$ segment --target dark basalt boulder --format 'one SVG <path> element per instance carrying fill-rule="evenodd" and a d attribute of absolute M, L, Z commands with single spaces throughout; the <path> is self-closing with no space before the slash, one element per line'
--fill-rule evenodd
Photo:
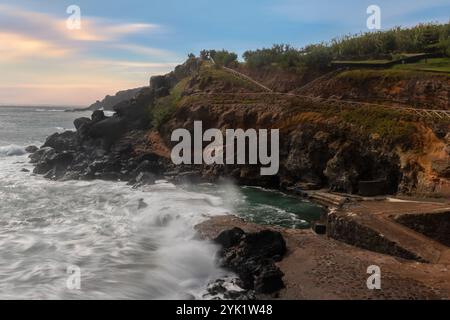
<path fill-rule="evenodd" d="M 103 111 L 101 110 L 95 110 L 91 116 L 92 122 L 98 122 L 104 120 L 106 117 Z"/>
<path fill-rule="evenodd" d="M 31 146 L 29 146 L 25 148 L 25 151 L 28 153 L 32 153 L 36 152 L 39 148 L 33 145 Z"/>
<path fill-rule="evenodd" d="M 221 244 L 223 247 L 220 253 L 222 266 L 231 270 L 239 276 L 242 288 L 249 290 L 255 290 L 256 293 L 267 294 L 273 293 L 283 288 L 284 284 L 282 278 L 284 275 L 275 264 L 276 261 L 280 261 L 286 252 L 286 244 L 284 239 L 279 232 L 268 230 L 247 234 L 242 230 L 238 228 L 234 228 L 223 232 L 215 239 L 216 243 Z"/>
<path fill-rule="evenodd" d="M 43 147 L 41 148 L 29 156 L 30 160 L 31 163 L 35 163 L 42 162 L 43 160 L 56 153 L 55 149 L 54 149 L 51 147 Z"/>
<path fill-rule="evenodd" d="M 52 150 L 47 150 L 40 159 L 37 163 L 33 173 L 38 174 L 45 174 L 53 179 L 56 179 L 62 177 L 70 164 L 71 164 L 74 158 L 74 153 L 68 151 L 64 151 L 58 154 L 54 149 Z"/>
<path fill-rule="evenodd" d="M 245 238 L 245 244 L 246 242 L 245 250 L 247 250 L 249 255 L 258 256 L 264 258 L 272 258 L 278 256 L 283 256 L 286 252 L 286 244 L 284 239 L 281 233 L 268 230 L 264 230 L 256 233 L 247 234 Z"/>
<path fill-rule="evenodd" d="M 110 117 L 93 124 L 89 129 L 89 137 L 96 139 L 100 139 L 104 141 L 104 145 L 108 148 L 115 141 L 120 138 L 123 134 L 127 132 L 127 128 L 124 119 L 117 117 Z"/>
<path fill-rule="evenodd" d="M 78 148 L 78 144 L 77 133 L 72 131 L 66 131 L 62 133 L 56 133 L 47 138 L 46 142 L 44 143 L 43 147 L 50 147 L 54 149 L 59 152 L 64 151 L 71 150 L 75 150 Z"/>
<path fill-rule="evenodd" d="M 136 182 L 135 187 L 141 186 L 144 185 L 151 185 L 155 183 L 156 179 L 155 175 L 149 172 L 141 172 L 136 178 Z"/>
<path fill-rule="evenodd" d="M 242 229 L 238 228 L 232 228 L 234 229 L 226 230 L 219 234 L 219 236 L 214 239 L 215 242 L 219 244 L 225 249 L 238 245 L 243 237 L 244 237 L 245 233 Z"/>
<path fill-rule="evenodd" d="M 74 125 L 77 131 L 80 130 L 81 127 L 91 123 L 92 121 L 92 120 L 86 117 L 82 117 L 74 120 Z"/>

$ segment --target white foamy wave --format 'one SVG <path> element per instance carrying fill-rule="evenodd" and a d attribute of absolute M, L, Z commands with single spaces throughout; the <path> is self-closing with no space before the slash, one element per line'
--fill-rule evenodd
<path fill-rule="evenodd" d="M 224 215 L 229 211 L 222 207 L 219 200 L 206 194 L 184 191 L 165 181 L 136 190 L 121 182 L 91 181 L 66 181 L 52 182 L 41 177 L 19 172 L 20 168 L 32 169 L 30 164 L 5 157 L 0 172 L 0 244 L 0 269 L 8 274 L 8 279 L 0 280 L 0 299 L 168 299 L 205 298 L 207 284 L 230 274 L 217 265 L 216 254 L 220 248 L 210 242 L 198 239 L 194 226 L 211 216 Z M 66 289 L 67 269 L 68 264 L 81 267 L 82 291 Z"/>
<path fill-rule="evenodd" d="M 33 111 L 38 112 L 65 112 L 65 110 L 63 109 L 48 109 L 42 108 L 38 108 Z"/>
<path fill-rule="evenodd" d="M 21 155 L 26 154 L 25 148 L 20 146 L 14 145 L 9 145 L 7 146 L 0 146 L 0 156 L 17 156 Z"/>
<path fill-rule="evenodd" d="M 104 111 L 105 116 L 108 116 L 109 117 L 114 115 L 116 113 L 113 111 Z"/>
<path fill-rule="evenodd" d="M 59 127 L 55 127 L 55 129 L 62 132 L 65 131 L 77 131 L 73 128 L 69 128 Z"/>

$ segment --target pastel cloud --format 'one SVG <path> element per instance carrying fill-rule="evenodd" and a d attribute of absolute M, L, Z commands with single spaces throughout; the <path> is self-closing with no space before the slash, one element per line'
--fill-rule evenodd
<path fill-rule="evenodd" d="M 82 28 L 78 30 L 71 30 L 66 27 L 66 16 L 56 17 L 46 13 L 29 11 L 15 6 L 0 4 L 0 67 L 2 74 L 0 81 L 0 95 L 2 104 L 57 104 L 86 105 L 118 90 L 147 85 L 150 75 L 164 73 L 172 69 L 179 60 L 177 55 L 167 50 L 147 46 L 126 41 L 133 35 L 145 34 L 145 36 L 164 32 L 164 28 L 156 24 L 115 21 L 96 17 L 82 17 Z"/>
<path fill-rule="evenodd" d="M 56 45 L 49 41 L 41 40 L 25 35 L 23 35 L 5 32 L 0 32 L 0 59 L 5 60 L 9 60 L 21 57 L 23 58 L 28 57 L 32 57 L 37 55 L 48 58 L 62 57 L 68 54 L 70 50 Z"/>

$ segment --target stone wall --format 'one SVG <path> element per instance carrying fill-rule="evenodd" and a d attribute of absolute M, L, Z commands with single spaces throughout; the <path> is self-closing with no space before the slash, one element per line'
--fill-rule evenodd
<path fill-rule="evenodd" d="M 395 243 L 387 239 L 381 234 L 372 229 L 357 222 L 356 220 L 349 216 L 343 215 L 338 212 L 334 213 L 329 213 L 327 221 L 327 232 L 328 236 L 337 240 L 342 241 L 348 244 L 372 251 L 400 257 L 405 259 L 421 261 L 422 262 L 427 262 L 413 253 L 399 246 Z"/>
<path fill-rule="evenodd" d="M 450 247 L 450 211 L 446 212 L 438 213 L 418 214 L 414 214 L 402 215 L 398 217 L 394 218 L 397 222 L 420 233 L 441 243 L 445 245 Z"/>

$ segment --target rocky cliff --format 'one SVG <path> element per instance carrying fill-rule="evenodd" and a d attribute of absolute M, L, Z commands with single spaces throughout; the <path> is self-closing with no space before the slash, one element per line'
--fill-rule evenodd
<path fill-rule="evenodd" d="M 330 102 L 285 95 L 263 93 L 259 87 L 205 61 L 192 58 L 167 75 L 152 78 L 149 87 L 142 90 L 136 98 L 114 106 L 115 116 L 106 118 L 101 111 L 95 112 L 91 119 L 83 118 L 74 121 L 78 132 L 53 135 L 31 158 L 36 164 L 36 172 L 55 179 L 102 178 L 131 180 L 142 179 L 142 172 L 165 177 L 214 180 L 224 176 L 235 179 L 238 183 L 278 188 L 295 192 L 310 189 L 328 188 L 342 192 L 366 194 L 392 193 L 422 194 L 438 196 L 450 194 L 449 172 L 450 124 L 444 121 L 431 121 L 389 108 L 346 107 Z M 280 129 L 280 170 L 276 176 L 260 177 L 259 167 L 255 165 L 174 166 L 169 159 L 170 149 L 174 144 L 169 140 L 172 131 L 179 128 L 193 129 L 193 121 L 203 121 L 203 129 L 216 128 L 223 130 L 230 128 Z M 435 84 L 437 100 L 446 83 L 442 79 L 443 84 Z M 366 91 L 372 91 L 371 82 L 356 83 L 356 87 L 367 85 Z M 391 80 L 374 84 L 375 88 L 380 88 Z M 344 88 L 351 85 L 345 81 L 339 84 Z M 329 88 L 325 87 L 324 94 L 331 94 Z M 435 83 L 440 77 L 430 76 Z"/>
<path fill-rule="evenodd" d="M 114 95 L 107 95 L 103 100 L 99 100 L 94 103 L 84 110 L 91 110 L 93 111 L 103 109 L 101 110 L 106 110 L 111 111 L 116 104 L 135 98 L 140 92 L 143 88 L 141 87 L 142 88 L 137 88 L 119 91 Z"/>
<path fill-rule="evenodd" d="M 295 89 L 291 92 L 301 94 L 311 95 L 319 97 L 382 103 L 390 104 L 394 103 L 413 107 L 446 110 L 450 110 L 450 76 L 446 74 L 420 72 L 390 69 L 386 70 L 368 70 L 362 69 L 344 71 L 324 77 L 315 82 L 311 86 L 306 86 L 300 89 Z"/>

